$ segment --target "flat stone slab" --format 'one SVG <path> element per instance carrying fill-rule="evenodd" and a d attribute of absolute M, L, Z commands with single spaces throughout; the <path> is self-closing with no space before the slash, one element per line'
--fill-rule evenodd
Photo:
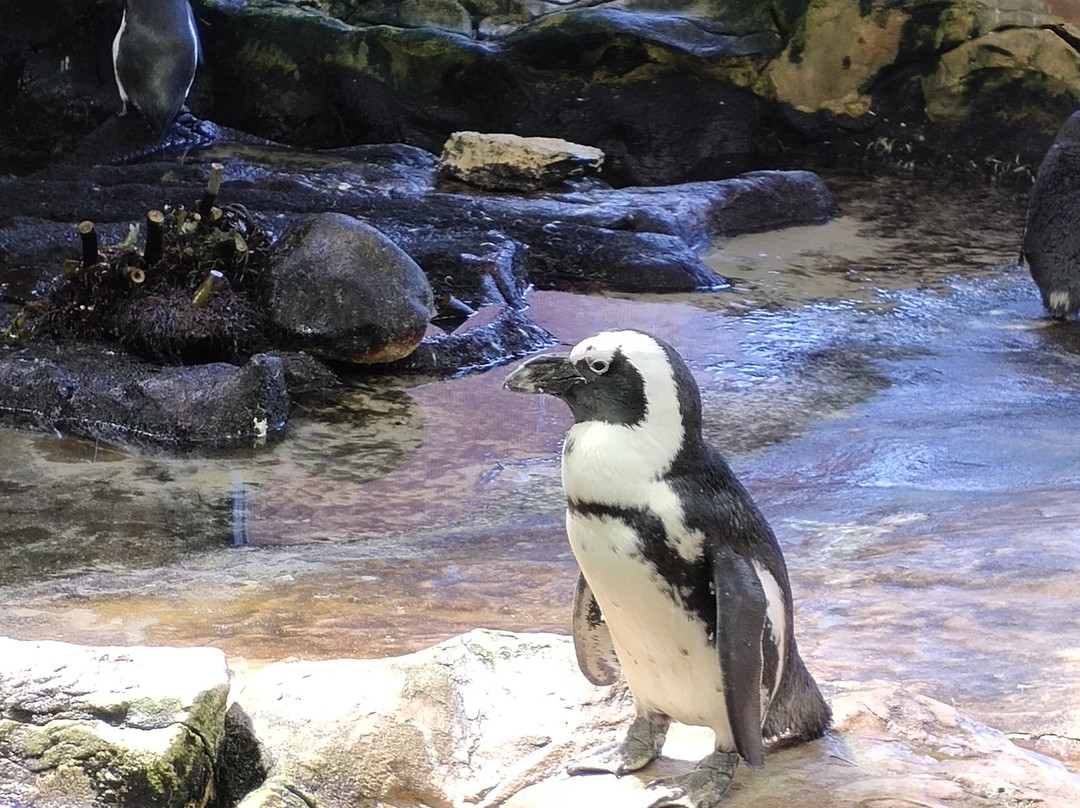
<path fill-rule="evenodd" d="M 502 190 L 534 190 L 557 184 L 567 179 L 600 169 L 605 155 L 601 149 L 551 137 L 525 137 L 510 133 L 453 132 L 444 146 L 440 160 L 440 174 L 484 188 Z"/>

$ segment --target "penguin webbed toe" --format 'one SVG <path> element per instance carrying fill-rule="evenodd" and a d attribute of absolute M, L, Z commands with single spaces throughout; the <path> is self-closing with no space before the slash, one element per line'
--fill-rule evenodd
<path fill-rule="evenodd" d="M 704 758 L 695 769 L 685 774 L 662 778 L 653 781 L 647 786 L 651 790 L 665 790 L 669 792 L 651 803 L 649 808 L 713 808 L 721 803 L 731 783 L 739 763 L 739 754 L 717 751 Z"/>
<path fill-rule="evenodd" d="M 569 775 L 607 773 L 619 776 L 642 769 L 657 757 L 665 741 L 670 719 L 666 717 L 637 716 L 622 742 L 606 744 L 589 751 L 582 758 L 572 761 L 567 768 Z"/>

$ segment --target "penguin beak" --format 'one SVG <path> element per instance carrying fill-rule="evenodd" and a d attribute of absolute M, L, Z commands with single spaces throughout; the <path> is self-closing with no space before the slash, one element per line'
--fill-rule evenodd
<path fill-rule="evenodd" d="M 543 393 L 562 398 L 572 387 L 586 380 L 569 360 L 569 356 L 565 354 L 549 354 L 530 359 L 522 364 L 504 379 L 504 388 L 513 392 L 530 393 Z"/>

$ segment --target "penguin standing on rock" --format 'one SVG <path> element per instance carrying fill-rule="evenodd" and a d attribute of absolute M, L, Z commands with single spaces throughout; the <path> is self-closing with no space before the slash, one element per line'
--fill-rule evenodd
<path fill-rule="evenodd" d="M 763 737 L 818 738 L 828 729 L 832 714 L 799 655 L 793 631 L 792 597 L 782 552 L 767 522 L 720 454 L 702 439 L 700 394 L 689 369 L 670 345 L 639 331 L 603 332 L 576 345 L 568 355 L 544 355 L 525 362 L 506 378 L 505 387 L 515 392 L 552 394 L 568 404 L 575 418 L 562 447 L 562 469 L 568 538 L 581 571 L 573 605 L 573 636 L 579 664 L 587 679 L 598 685 L 614 684 L 621 669 L 635 700 L 637 716 L 622 743 L 597 748 L 569 766 L 569 773 L 608 772 L 620 775 L 643 768 L 659 754 L 671 720 L 713 729 L 716 749 L 687 774 L 657 780 L 648 786 L 659 796 L 651 805 L 708 808 L 721 802 L 742 757 L 753 769 L 763 766 Z"/>
<path fill-rule="evenodd" d="M 132 104 L 163 135 L 175 119 L 186 99 L 194 78 L 201 49 L 193 13 L 188 0 L 126 0 L 124 14 L 112 47 L 115 78 L 123 105 L 122 115 L 128 113 L 128 105 Z"/>

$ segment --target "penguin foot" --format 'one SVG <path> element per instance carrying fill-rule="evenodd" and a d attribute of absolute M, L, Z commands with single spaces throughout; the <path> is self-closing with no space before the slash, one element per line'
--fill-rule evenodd
<path fill-rule="evenodd" d="M 712 808 L 721 802 L 729 787 L 739 763 L 738 754 L 717 751 L 704 758 L 693 771 L 686 774 L 659 779 L 649 783 L 648 788 L 652 790 L 663 790 L 669 792 L 651 803 L 649 808 Z"/>
<path fill-rule="evenodd" d="M 581 759 L 572 761 L 566 769 L 570 775 L 590 773 L 610 773 L 619 776 L 641 769 L 655 759 L 664 743 L 671 719 L 665 716 L 659 717 L 648 717 L 639 715 L 630 727 L 624 740 L 619 744 L 607 744 L 592 750 Z"/>

